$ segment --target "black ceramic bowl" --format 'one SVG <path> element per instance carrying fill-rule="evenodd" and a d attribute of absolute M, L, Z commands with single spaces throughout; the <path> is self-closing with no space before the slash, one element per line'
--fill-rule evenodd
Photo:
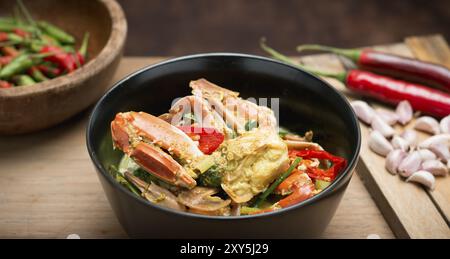
<path fill-rule="evenodd" d="M 291 66 L 269 59 L 250 55 L 217 53 L 188 56 L 170 60 L 142 69 L 118 82 L 96 105 L 91 116 L 87 131 L 87 145 L 90 156 L 95 166 L 104 190 L 115 213 L 127 233 L 132 237 L 171 238 L 276 238 L 317 237 L 322 233 L 335 213 L 344 192 L 351 178 L 353 170 L 357 161 L 360 147 L 360 130 L 354 114 L 346 99 L 331 86 L 314 76 Z M 326 150 L 346 158 L 349 162 L 347 167 L 329 187 L 314 197 L 296 205 L 279 211 L 251 216 L 225 217 L 207 216 L 178 212 L 160 207 L 135 196 L 114 181 L 107 171 L 109 165 L 117 165 L 122 152 L 113 150 L 110 131 L 110 123 L 117 112 L 134 111 L 143 111 L 157 115 L 166 112 L 175 98 L 190 94 L 188 82 L 202 77 L 227 88 L 240 92 L 243 97 L 253 97 L 280 98 L 280 125 L 301 134 L 308 130 L 313 130 L 315 134 L 314 140 L 322 145 Z"/>

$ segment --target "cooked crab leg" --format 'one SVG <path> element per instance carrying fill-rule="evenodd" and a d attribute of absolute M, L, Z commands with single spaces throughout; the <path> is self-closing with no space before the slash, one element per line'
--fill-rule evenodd
<path fill-rule="evenodd" d="M 245 132 L 245 124 L 249 121 L 257 121 L 259 127 L 266 127 L 270 129 L 275 129 L 277 124 L 275 117 L 272 110 L 266 107 L 260 106 L 250 101 L 240 98 L 238 92 L 234 92 L 216 85 L 204 79 L 198 79 L 200 80 L 191 81 L 189 86 L 193 89 L 192 93 L 196 96 L 206 99 L 210 105 L 211 109 L 218 112 L 231 127 L 239 133 Z"/>
<path fill-rule="evenodd" d="M 120 149 L 135 160 L 135 162 L 145 169 L 146 171 L 167 182 L 182 187 L 192 188 L 197 184 L 193 178 L 196 175 L 179 164 L 188 165 L 195 159 L 203 155 L 195 143 L 182 131 L 159 118 L 143 112 L 128 112 L 126 113 L 118 113 L 111 124 L 112 137 L 114 142 L 115 147 Z M 177 162 L 171 155 L 177 157 L 180 163 Z"/>
<path fill-rule="evenodd" d="M 180 125 L 184 120 L 183 116 L 187 113 L 192 113 L 196 120 L 194 124 L 196 126 L 204 128 L 211 128 L 215 129 L 221 133 L 226 135 L 231 133 L 231 129 L 228 128 L 225 122 L 221 116 L 215 111 L 210 109 L 210 106 L 207 101 L 197 96 L 188 96 L 181 98 L 176 102 L 172 106 L 168 113 L 161 115 L 160 118 L 162 118 L 173 125 Z"/>

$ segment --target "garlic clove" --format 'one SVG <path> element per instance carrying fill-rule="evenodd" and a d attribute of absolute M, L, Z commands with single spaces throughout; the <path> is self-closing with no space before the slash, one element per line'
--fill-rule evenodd
<path fill-rule="evenodd" d="M 401 101 L 397 106 L 396 111 L 397 117 L 398 115 L 398 120 L 402 125 L 406 125 L 413 117 L 413 110 L 411 105 L 408 101 L 404 100 L 406 101 Z"/>
<path fill-rule="evenodd" d="M 435 185 L 435 177 L 429 172 L 422 170 L 421 170 L 414 173 L 410 176 L 408 177 L 406 181 L 409 182 L 415 182 L 423 185 L 427 187 L 432 190 L 434 189 Z"/>
<path fill-rule="evenodd" d="M 424 116 L 419 118 L 415 121 L 415 123 L 414 128 L 418 130 L 426 132 L 431 134 L 436 135 L 440 133 L 440 127 L 439 122 L 435 119 L 429 116 Z"/>
<path fill-rule="evenodd" d="M 359 101 L 353 101 L 352 100 L 351 105 L 355 113 L 359 119 L 367 124 L 371 124 L 373 116 L 375 115 L 375 112 L 366 102 L 358 100 Z"/>
<path fill-rule="evenodd" d="M 417 139 L 418 139 L 416 130 L 408 129 L 404 131 L 403 131 L 401 135 L 400 136 L 408 142 L 409 146 L 415 146 L 417 143 Z"/>
<path fill-rule="evenodd" d="M 369 148 L 376 153 L 380 155 L 385 157 L 389 152 L 393 150 L 392 146 L 386 138 L 379 132 L 375 130 L 370 133 L 369 142 Z"/>
<path fill-rule="evenodd" d="M 448 172 L 448 169 L 446 165 L 440 161 L 438 160 L 428 160 L 423 162 L 422 161 L 421 170 L 427 171 L 431 173 L 436 176 L 446 176 Z"/>
<path fill-rule="evenodd" d="M 379 117 L 380 116 L 375 115 L 372 119 L 371 127 L 376 131 L 380 132 L 384 137 L 388 138 L 392 137 L 395 133 L 395 131 L 392 127 Z"/>
<path fill-rule="evenodd" d="M 446 145 L 449 146 L 450 142 L 450 134 L 440 134 L 428 138 L 419 144 L 419 147 L 422 148 L 428 148 L 432 145 L 441 143 Z"/>
<path fill-rule="evenodd" d="M 443 143 L 436 143 L 438 144 L 433 144 L 429 146 L 430 151 L 431 151 L 436 154 L 437 157 L 445 162 L 448 162 L 450 159 L 450 153 L 448 145 L 447 145 Z"/>
<path fill-rule="evenodd" d="M 445 117 L 440 121 L 440 129 L 442 133 L 446 133 L 449 134 L 450 132 L 450 115 L 449 115 Z"/>
<path fill-rule="evenodd" d="M 421 163 L 422 161 L 418 152 L 416 151 L 412 151 L 414 152 L 409 153 L 401 162 L 398 167 L 398 173 L 402 176 L 404 177 L 408 177 L 412 175 L 412 174 L 420 169 Z"/>
<path fill-rule="evenodd" d="M 385 166 L 388 172 L 389 172 L 394 175 L 397 174 L 397 170 L 399 166 L 402 161 L 407 155 L 407 153 L 402 150 L 398 149 L 391 151 L 388 155 L 385 162 Z"/>
<path fill-rule="evenodd" d="M 437 156 L 431 151 L 427 149 L 420 149 L 418 150 L 417 151 L 422 161 L 432 160 L 436 160 L 437 158 Z"/>
<path fill-rule="evenodd" d="M 391 139 L 391 143 L 394 149 L 399 149 L 403 151 L 408 151 L 409 147 L 409 142 L 399 136 L 394 136 L 392 140 Z"/>
<path fill-rule="evenodd" d="M 389 125 L 391 125 L 391 126 L 396 124 L 398 120 L 398 115 L 394 112 L 387 110 L 379 108 L 377 109 L 376 110 L 376 114 L 384 121 Z"/>

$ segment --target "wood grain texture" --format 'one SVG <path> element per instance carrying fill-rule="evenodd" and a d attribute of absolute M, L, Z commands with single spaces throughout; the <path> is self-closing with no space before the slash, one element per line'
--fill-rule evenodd
<path fill-rule="evenodd" d="M 408 37 L 405 42 L 417 58 L 426 61 L 434 62 L 441 64 L 450 68 L 450 49 L 444 38 L 440 34 L 427 37 Z M 448 225 L 450 225 L 450 177 L 441 178 L 443 177 L 437 179 L 437 185 L 435 191 L 428 191 L 428 193 L 443 215 Z"/>
<path fill-rule="evenodd" d="M 82 113 L 69 121 L 46 131 L 29 135 L 10 137 L 0 137 L 0 207 L 0 238 L 16 238 L 20 237 L 43 238 L 63 238 L 72 233 L 78 234 L 83 238 L 121 238 L 126 236 L 116 219 L 107 201 L 85 148 L 85 126 L 87 119 L 87 113 Z M 394 235 L 362 183 L 358 175 L 354 174 L 353 178 L 333 219 L 323 235 L 324 238 L 365 238 L 370 234 L 377 234 L 383 238 L 393 238 Z M 162 60 L 164 58 L 127 58 L 122 60 L 113 82 L 139 68 Z"/>
<path fill-rule="evenodd" d="M 369 150 L 368 145 L 369 127 L 361 122 L 362 140 L 361 155 L 360 162 L 357 167 L 357 171 L 397 237 L 404 238 L 450 238 L 450 230 L 448 226 L 448 212 L 450 204 L 450 177 L 438 177 L 435 191 L 429 191 L 417 185 L 406 183 L 400 177 L 389 174 L 384 167 L 385 159 Z M 333 55 L 322 55 L 318 57 L 312 56 L 300 58 L 303 63 L 316 69 L 334 72 L 342 72 L 344 68 L 340 59 Z M 408 57 L 413 57 L 415 52 L 403 43 L 380 46 L 376 46 L 375 49 Z M 434 46 L 434 42 L 441 42 L 442 37 L 436 36 L 422 37 L 409 38 L 409 41 L 414 41 L 414 45 L 427 46 Z M 336 80 L 323 78 L 346 94 L 350 100 L 355 97 L 346 89 L 344 85 Z M 375 108 L 393 109 L 391 107 L 386 107 L 374 102 L 367 100 Z M 431 55 L 424 50 L 420 50 L 422 56 Z M 427 138 L 427 134 L 419 134 L 421 139 Z M 398 125 L 396 129 L 399 134 L 403 129 Z M 406 128 L 413 128 L 413 121 Z M 442 43 L 437 43 L 441 46 L 433 49 L 442 49 Z"/>
<path fill-rule="evenodd" d="M 412 52 L 416 58 L 426 61 L 443 65 L 450 68 L 450 49 L 446 41 L 442 35 L 435 35 L 427 37 L 416 37 L 414 36 L 406 38 L 405 42 L 408 47 Z"/>

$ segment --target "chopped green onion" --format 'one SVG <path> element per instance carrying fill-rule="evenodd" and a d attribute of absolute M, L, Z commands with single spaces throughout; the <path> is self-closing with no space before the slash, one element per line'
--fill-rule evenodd
<path fill-rule="evenodd" d="M 258 213 L 261 210 L 258 208 L 250 207 L 246 206 L 242 206 L 240 210 L 241 215 L 246 215 Z"/>
<path fill-rule="evenodd" d="M 258 122 L 254 120 L 252 120 L 248 121 L 245 125 L 245 129 L 246 131 L 250 131 L 255 128 L 258 127 Z"/>
<path fill-rule="evenodd" d="M 298 165 L 301 162 L 302 158 L 298 157 L 297 157 L 288 169 L 288 170 L 279 176 L 270 186 L 270 187 L 265 190 L 258 198 L 255 203 L 254 207 L 259 208 L 261 205 L 270 194 L 287 178 Z"/>
<path fill-rule="evenodd" d="M 329 186 L 332 183 L 327 181 L 317 179 L 315 183 L 315 188 L 319 190 L 322 190 Z"/>

